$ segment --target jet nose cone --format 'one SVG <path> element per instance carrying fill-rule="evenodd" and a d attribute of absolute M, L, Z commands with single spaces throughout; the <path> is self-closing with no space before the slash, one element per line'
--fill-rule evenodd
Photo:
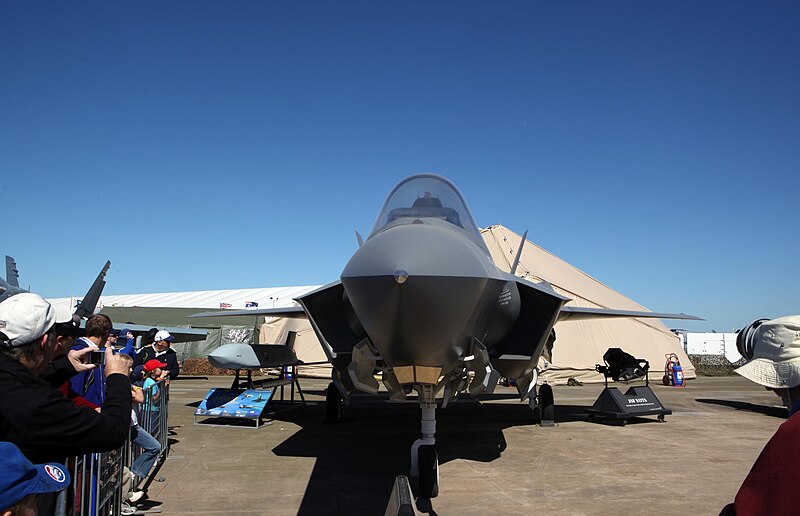
<path fill-rule="evenodd" d="M 497 271 L 490 258 L 473 242 L 456 231 L 430 225 L 416 224 L 392 228 L 371 238 L 354 255 L 342 275 L 342 283 L 356 315 L 367 334 L 388 365 L 421 365 L 442 367 L 445 372 L 454 366 L 475 333 L 473 327 L 488 292 L 494 288 Z"/>

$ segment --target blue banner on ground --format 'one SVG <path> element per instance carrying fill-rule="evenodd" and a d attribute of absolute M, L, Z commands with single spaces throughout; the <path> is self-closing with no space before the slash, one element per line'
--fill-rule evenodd
<path fill-rule="evenodd" d="M 264 390 L 252 389 L 242 391 L 237 389 L 213 388 L 207 394 L 195 411 L 195 416 L 208 416 L 227 417 L 247 419 L 259 419 L 267 404 L 273 396 L 275 389 Z"/>

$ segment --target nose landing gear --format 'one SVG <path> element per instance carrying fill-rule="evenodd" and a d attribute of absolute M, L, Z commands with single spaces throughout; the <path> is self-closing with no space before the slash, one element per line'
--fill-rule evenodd
<path fill-rule="evenodd" d="M 419 496 L 425 498 L 434 498 L 438 496 L 439 486 L 438 456 L 435 446 L 436 418 L 436 403 L 431 391 L 430 399 L 421 392 L 420 406 L 422 411 L 421 422 L 422 437 L 414 442 L 411 448 L 411 466 L 410 477 L 418 479 L 419 491 Z"/>

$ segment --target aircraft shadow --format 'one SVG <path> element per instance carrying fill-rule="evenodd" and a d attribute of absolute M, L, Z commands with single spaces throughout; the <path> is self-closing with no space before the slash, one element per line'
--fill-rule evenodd
<path fill-rule="evenodd" d="M 747 402 L 732 400 L 708 399 L 696 399 L 695 401 L 702 403 L 719 405 L 741 410 L 748 411 L 774 417 L 785 419 L 789 413 L 785 407 L 759 405 Z"/>
<path fill-rule="evenodd" d="M 410 446 L 420 435 L 420 410 L 416 404 L 392 404 L 376 400 L 356 400 L 339 424 L 324 424 L 324 404 L 307 405 L 303 412 L 288 412 L 276 415 L 274 419 L 289 421 L 301 426 L 301 430 L 271 450 L 278 456 L 311 457 L 317 458 L 298 513 L 302 515 L 331 514 L 381 514 L 385 511 L 396 475 L 408 475 L 410 467 Z M 457 459 L 490 462 L 500 457 L 507 446 L 502 430 L 515 426 L 535 424 L 527 404 L 496 403 L 467 400 L 437 411 L 437 447 L 440 465 Z M 584 406 L 556 406 L 556 422 L 586 421 L 587 416 Z M 436 501 L 419 500 L 417 508 L 424 513 L 435 514 Z"/>

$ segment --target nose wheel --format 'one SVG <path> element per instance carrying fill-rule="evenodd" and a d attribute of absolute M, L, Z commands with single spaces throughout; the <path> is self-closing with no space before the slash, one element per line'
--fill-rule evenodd
<path fill-rule="evenodd" d="M 422 414 L 421 420 L 422 426 L 422 437 L 414 442 L 411 449 L 411 477 L 418 479 L 419 497 L 426 498 L 434 498 L 438 496 L 439 486 L 439 473 L 438 456 L 435 446 L 435 439 L 436 421 L 435 416 L 436 404 L 428 406 L 421 404 Z"/>
<path fill-rule="evenodd" d="M 431 445 L 423 445 L 418 449 L 419 467 L 419 486 L 420 496 L 426 498 L 434 498 L 438 496 L 439 485 L 438 456 L 435 446 Z"/>

